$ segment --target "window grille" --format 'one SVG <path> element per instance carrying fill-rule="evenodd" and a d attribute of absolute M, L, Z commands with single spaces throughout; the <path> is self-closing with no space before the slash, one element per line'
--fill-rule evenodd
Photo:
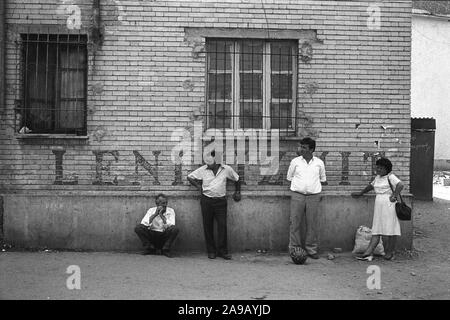
<path fill-rule="evenodd" d="M 79 34 L 21 34 L 22 79 L 22 101 L 20 109 L 21 122 L 19 130 L 20 133 L 46 133 L 86 135 L 87 76 L 87 36 Z"/>
<path fill-rule="evenodd" d="M 232 40 L 225 39 L 207 39 L 207 107 L 206 120 L 208 128 L 257 129 L 277 129 L 289 132 L 295 131 L 295 114 L 297 75 L 297 41 Z"/>

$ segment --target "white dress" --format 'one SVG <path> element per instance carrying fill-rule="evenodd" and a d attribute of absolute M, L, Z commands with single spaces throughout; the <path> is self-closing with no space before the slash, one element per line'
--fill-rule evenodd
<path fill-rule="evenodd" d="M 389 198 L 393 194 L 387 178 L 391 183 L 395 191 L 397 183 L 401 181 L 393 174 L 387 174 L 389 175 L 381 176 L 377 175 L 371 183 L 376 194 L 373 219 L 372 232 L 373 235 L 385 235 L 387 236 L 396 235 L 400 236 L 400 224 L 395 211 L 395 202 L 391 202 Z"/>

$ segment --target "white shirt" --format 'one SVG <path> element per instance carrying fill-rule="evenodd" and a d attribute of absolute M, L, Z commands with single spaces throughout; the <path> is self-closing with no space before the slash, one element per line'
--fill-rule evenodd
<path fill-rule="evenodd" d="M 239 181 L 239 175 L 229 166 L 225 164 L 221 164 L 215 176 L 212 169 L 208 169 L 207 165 L 204 165 L 191 173 L 187 177 L 203 181 L 202 186 L 202 190 L 204 195 L 211 198 L 220 197 L 224 197 L 226 194 L 226 180 L 229 179 L 233 181 Z"/>
<path fill-rule="evenodd" d="M 166 219 L 166 224 L 165 226 L 162 219 L 159 215 L 154 218 L 151 224 L 149 222 L 150 218 L 156 211 L 157 207 L 153 207 L 148 210 L 146 214 L 143 218 L 141 222 L 141 224 L 142 224 L 148 227 L 150 226 L 150 229 L 155 231 L 162 232 L 169 226 L 174 225 L 175 225 L 175 213 L 173 209 L 169 207 L 166 207 L 166 211 L 162 214 Z"/>
<path fill-rule="evenodd" d="M 290 190 L 304 194 L 317 194 L 322 191 L 322 187 L 321 182 L 326 182 L 326 177 L 324 164 L 322 160 L 318 158 L 313 156 L 313 157 L 308 164 L 302 156 L 300 156 L 293 159 L 290 164 L 287 175 L 287 180 L 291 181 Z"/>

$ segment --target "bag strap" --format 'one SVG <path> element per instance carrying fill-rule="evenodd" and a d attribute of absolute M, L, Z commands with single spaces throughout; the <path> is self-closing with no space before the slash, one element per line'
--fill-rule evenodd
<path fill-rule="evenodd" d="M 394 193 L 394 190 L 389 178 L 390 176 L 390 174 L 387 178 L 388 182 L 393 193 Z M 402 198 L 401 193 L 399 193 L 400 201 L 402 203 L 403 203 L 403 199 Z"/>

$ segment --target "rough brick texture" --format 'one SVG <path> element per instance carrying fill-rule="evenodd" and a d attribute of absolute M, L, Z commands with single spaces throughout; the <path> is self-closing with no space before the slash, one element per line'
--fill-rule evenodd
<path fill-rule="evenodd" d="M 3 192 L 34 190 L 182 191 L 193 190 L 187 183 L 186 175 L 198 165 L 183 165 L 181 179 L 177 182 L 174 163 L 169 159 L 175 143 L 170 138 L 173 131 L 180 128 L 192 131 L 194 120 L 205 104 L 205 52 L 195 52 L 195 45 L 186 39 L 185 28 L 216 28 L 314 30 L 320 42 L 312 42 L 313 56 L 309 63 L 298 61 L 298 80 L 297 111 L 300 136 L 309 135 L 317 138 L 317 156 L 325 155 L 329 185 L 323 190 L 349 192 L 367 183 L 371 175 L 371 153 L 383 152 L 393 161 L 395 173 L 408 185 L 410 149 L 410 77 L 411 3 L 407 1 L 381 2 L 381 23 L 379 31 L 367 27 L 369 2 L 276 0 L 164 1 L 141 0 L 137 1 L 101 0 L 101 15 L 104 33 L 104 43 L 95 51 L 89 50 L 87 139 L 54 138 L 22 139 L 16 137 L 14 106 L 20 95 L 17 39 L 24 26 L 30 26 L 30 32 L 45 32 L 47 26 L 58 26 L 64 32 L 68 15 L 60 6 L 75 5 L 81 9 L 82 24 L 79 33 L 88 34 L 92 28 L 92 0 L 59 1 L 53 0 L 7 0 L 6 110 L 1 110 L 0 143 L 0 187 Z M 295 155 L 297 140 L 281 140 L 280 176 L 262 178 L 257 166 L 244 165 L 246 183 L 242 191 L 287 190 L 288 186 L 285 176 L 289 162 Z M 62 181 L 68 181 L 77 175 L 78 185 L 55 185 L 56 171 L 55 150 L 64 150 Z M 103 154 L 102 181 L 113 185 L 96 185 L 96 151 L 117 151 Z M 137 171 L 134 150 L 157 170 L 159 185 L 141 164 Z M 310 94 L 305 89 L 308 84 L 317 84 L 317 90 Z M 341 160 L 348 155 L 348 169 Z M 339 184 L 348 179 L 349 185 Z"/>

